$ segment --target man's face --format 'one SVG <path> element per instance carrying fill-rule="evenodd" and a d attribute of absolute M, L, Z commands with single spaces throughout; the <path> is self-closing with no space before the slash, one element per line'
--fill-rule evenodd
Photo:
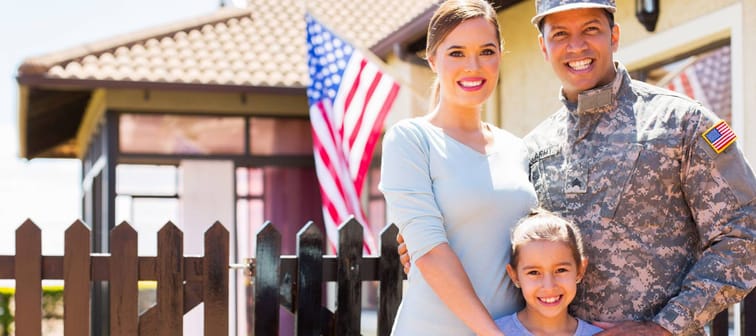
<path fill-rule="evenodd" d="M 539 38 L 539 43 L 545 59 L 549 62 L 562 83 L 564 94 L 569 101 L 575 102 L 579 93 L 609 83 L 615 78 L 616 71 L 613 62 L 613 53 L 618 49 L 619 35 L 619 28 L 616 24 L 610 28 L 609 21 L 604 10 L 597 8 L 569 10 L 548 15 L 544 19 L 543 31 Z"/>

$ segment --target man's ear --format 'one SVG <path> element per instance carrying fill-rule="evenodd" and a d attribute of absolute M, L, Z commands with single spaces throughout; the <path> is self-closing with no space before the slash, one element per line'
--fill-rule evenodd
<path fill-rule="evenodd" d="M 613 27 L 612 26 L 611 43 L 613 52 L 617 52 L 618 48 L 619 48 L 620 34 L 620 29 L 619 24 L 615 23 Z"/>
<path fill-rule="evenodd" d="M 542 53 L 544 57 L 544 60 L 548 62 L 548 53 L 545 44 L 544 38 L 542 34 L 539 34 L 538 39 L 539 46 Z"/>

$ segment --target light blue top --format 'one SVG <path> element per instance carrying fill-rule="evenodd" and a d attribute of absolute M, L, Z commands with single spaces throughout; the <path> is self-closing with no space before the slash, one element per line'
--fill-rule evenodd
<path fill-rule="evenodd" d="M 519 320 L 516 313 L 500 318 L 495 321 L 500 330 L 501 330 L 508 336 L 534 336 Z M 578 326 L 573 336 L 591 336 L 604 330 L 586 322 L 578 318 Z"/>
<path fill-rule="evenodd" d="M 537 204 L 535 192 L 528 179 L 527 152 L 522 140 L 505 131 L 489 125 L 494 134 L 494 147 L 488 154 L 483 154 L 455 140 L 422 117 L 400 121 L 387 132 L 383 142 L 381 181 L 379 187 L 386 199 L 389 221 L 397 225 L 405 240 L 413 262 L 439 244 L 447 242 L 459 258 L 477 294 L 492 316 L 497 317 L 513 313 L 522 307 L 521 297 L 506 274 L 505 267 L 510 255 L 510 232 L 515 223 Z M 473 335 L 471 331 L 443 303 L 424 280 L 417 267 L 413 266 L 408 276 L 408 285 L 394 325 L 393 335 Z"/>

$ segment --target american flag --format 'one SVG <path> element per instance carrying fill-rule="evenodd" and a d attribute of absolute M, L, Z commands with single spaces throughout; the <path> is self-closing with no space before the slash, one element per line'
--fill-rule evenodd
<path fill-rule="evenodd" d="M 737 138 L 735 134 L 726 122 L 723 120 L 718 123 L 702 134 L 702 135 L 713 149 L 718 153 L 720 153 L 725 150 L 728 146 L 734 142 Z"/>
<path fill-rule="evenodd" d="M 399 91 L 399 85 L 351 45 L 331 31 L 307 13 L 306 24 L 310 84 L 307 91 L 310 109 L 316 169 L 321 192 L 325 225 L 330 244 L 335 250 L 338 240 L 338 227 L 352 216 L 364 226 L 364 253 L 371 254 L 375 249 L 374 239 L 361 204 L 363 186 L 372 156 L 386 117 Z"/>
<path fill-rule="evenodd" d="M 659 83 L 659 85 L 684 94 L 700 102 L 726 121 L 731 122 L 731 80 L 730 47 L 725 46 L 697 56 L 693 61 L 672 77 Z"/>

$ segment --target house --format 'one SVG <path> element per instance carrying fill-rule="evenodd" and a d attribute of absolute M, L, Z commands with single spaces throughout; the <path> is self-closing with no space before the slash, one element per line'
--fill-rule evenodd
<path fill-rule="evenodd" d="M 108 231 L 123 219 L 139 228 L 160 225 L 172 219 L 185 231 L 186 254 L 199 253 L 201 233 L 216 220 L 230 227 L 237 246 L 231 258 L 245 258 L 254 252 L 254 231 L 268 219 L 283 233 L 283 252 L 293 252 L 295 232 L 308 220 L 322 223 L 319 191 L 314 169 L 305 91 L 308 80 L 304 34 L 305 5 L 318 18 L 358 46 L 368 49 L 387 63 L 386 69 L 404 84 L 387 123 L 428 111 L 424 98 L 433 76 L 422 60 L 426 26 L 438 0 L 388 0 L 366 1 L 340 0 L 250 0 L 247 9 L 221 9 L 206 16 L 125 35 L 26 60 L 18 70 L 20 155 L 26 158 L 79 158 L 82 162 L 82 201 L 84 221 L 92 227 L 94 252 L 108 252 Z M 658 21 L 651 33 L 636 18 L 635 1 L 619 1 L 616 19 L 623 31 L 617 56 L 639 78 L 655 81 L 673 78 L 697 55 L 726 54 L 728 59 L 721 64 L 724 84 L 719 96 L 730 97 L 719 103 L 733 127 L 748 158 L 756 158 L 756 136 L 747 135 L 747 125 L 756 125 L 756 96 L 745 93 L 756 92 L 756 67 L 745 60 L 756 59 L 756 2 L 748 0 L 658 0 Z M 486 105 L 483 118 L 521 136 L 558 107 L 558 83 L 536 44 L 537 33 L 529 21 L 535 12 L 532 1 L 497 1 L 505 50 L 498 92 Z M 378 231 L 385 223 L 382 197 L 377 190 L 377 159 L 366 184 L 365 206 L 371 227 Z M 106 309 L 93 309 L 94 330 L 107 330 Z M 97 287 L 93 299 L 95 307 L 105 307 L 106 288 Z M 244 302 L 245 291 L 239 287 L 238 300 Z"/>

